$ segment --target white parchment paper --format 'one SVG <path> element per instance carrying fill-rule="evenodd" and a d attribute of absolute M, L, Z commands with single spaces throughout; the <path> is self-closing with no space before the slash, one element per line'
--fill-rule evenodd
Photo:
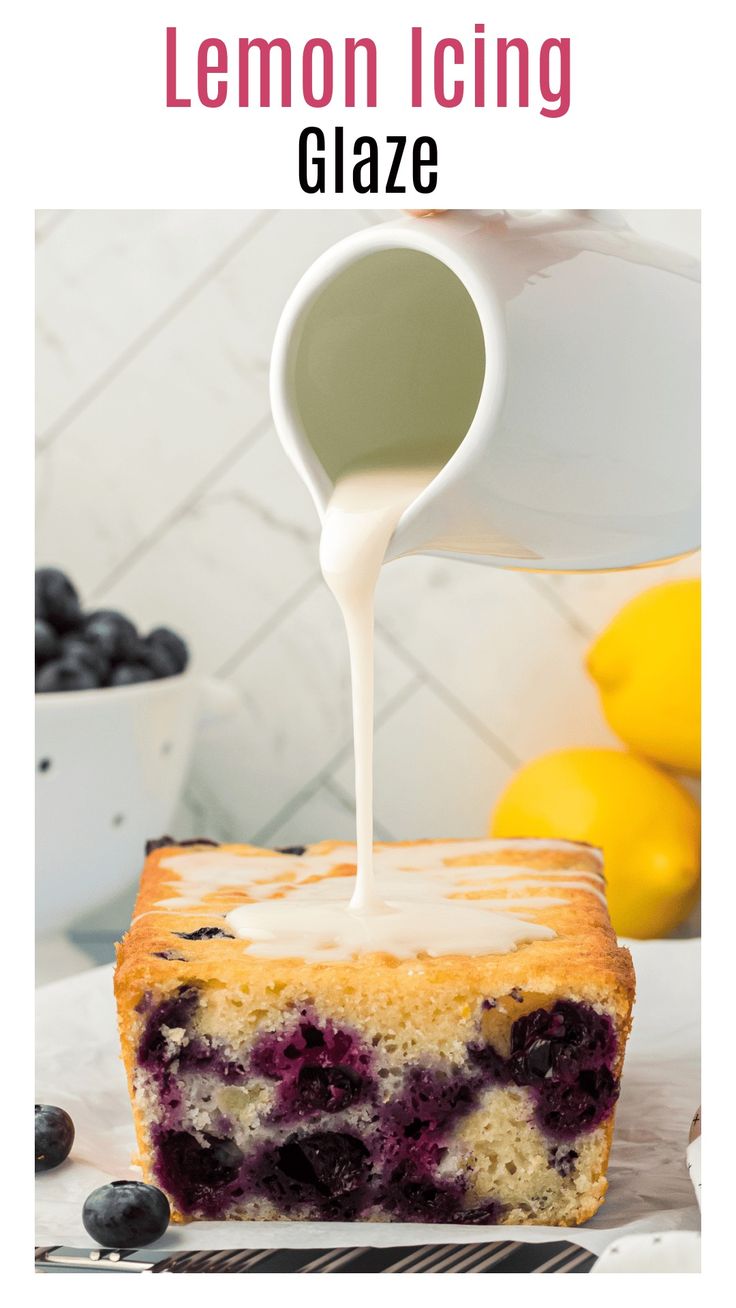
<path fill-rule="evenodd" d="M 699 1019 L 700 941 L 632 942 L 638 995 L 617 1115 L 607 1200 L 597 1215 L 583 1227 L 563 1231 L 558 1227 L 454 1226 L 399 1223 L 256 1223 L 198 1222 L 171 1228 L 155 1248 L 174 1250 L 261 1248 L 329 1248 L 343 1246 L 393 1246 L 435 1243 L 482 1243 L 508 1239 L 533 1242 L 569 1239 L 598 1254 L 617 1236 L 635 1232 L 698 1229 L 699 1212 L 685 1163 L 690 1122 L 700 1102 L 699 1065 Z M 105 966 L 42 988 L 37 993 L 37 1101 L 61 1105 L 71 1114 L 77 1131 L 72 1155 L 61 1167 L 36 1178 L 37 1210 L 36 1244 L 88 1248 L 91 1242 L 81 1223 L 82 1202 L 93 1188 L 110 1180 L 137 1177 L 129 1161 L 135 1145 L 125 1082 L 118 1051 L 111 968 Z"/>

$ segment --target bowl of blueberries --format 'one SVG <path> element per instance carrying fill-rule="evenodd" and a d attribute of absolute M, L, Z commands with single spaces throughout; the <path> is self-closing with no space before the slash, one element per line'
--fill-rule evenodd
<path fill-rule="evenodd" d="M 238 701 L 228 684 L 198 677 L 190 670 L 188 646 L 179 635 L 163 625 L 141 634 L 128 616 L 111 609 L 84 610 L 72 581 L 59 568 L 41 567 L 35 573 L 36 838 L 37 933 L 61 930 L 80 914 L 104 903 L 136 878 L 146 838 L 170 824 L 188 768 L 198 729 L 231 713 Z"/>

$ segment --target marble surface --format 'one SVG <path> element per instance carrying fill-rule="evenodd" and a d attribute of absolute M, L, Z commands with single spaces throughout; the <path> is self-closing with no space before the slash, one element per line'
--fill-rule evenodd
<path fill-rule="evenodd" d="M 343 235 L 382 219 L 376 211 L 267 212 L 42 211 L 37 222 L 38 420 L 38 561 L 67 568 L 89 603 L 123 608 L 143 626 L 167 623 L 187 634 L 200 669 L 230 678 L 242 702 L 232 721 L 202 733 L 176 822 L 177 834 L 285 843 L 352 834 L 351 745 L 347 657 L 338 611 L 317 575 L 316 517 L 306 492 L 280 449 L 269 416 L 267 373 L 271 340 L 279 311 L 296 279 L 318 253 Z M 696 558 L 663 568 L 608 576 L 534 577 L 432 558 L 411 558 L 385 569 L 378 596 L 377 832 L 383 839 L 481 834 L 496 795 L 518 763 L 552 747 L 614 743 L 581 662 L 591 637 L 628 597 L 663 579 L 696 573 Z M 684 210 L 678 214 L 629 214 L 638 227 L 698 251 L 698 215 Z M 75 928 L 73 942 L 109 942 L 125 923 L 130 894 Z M 88 957 L 102 962 L 99 943 Z"/>

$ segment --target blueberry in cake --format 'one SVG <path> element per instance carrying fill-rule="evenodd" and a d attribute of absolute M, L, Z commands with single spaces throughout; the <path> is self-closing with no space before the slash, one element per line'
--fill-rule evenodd
<path fill-rule="evenodd" d="M 335 924 L 347 905 L 355 873 L 355 846 L 330 843 L 278 852 L 241 845 L 151 843 L 131 929 L 117 950 L 116 990 L 122 1043 L 144 1179 L 166 1192 L 174 1220 L 221 1219 L 417 1220 L 444 1223 L 535 1223 L 573 1225 L 589 1219 L 604 1199 L 609 1148 L 635 986 L 630 955 L 617 944 L 606 911 L 600 854 L 588 847 L 560 842 L 478 840 L 376 846 L 377 879 L 390 906 L 398 897 L 416 905 L 418 921 L 432 897 L 449 921 L 456 910 L 487 914 L 488 940 L 471 932 L 467 952 L 452 945 L 417 947 L 387 919 L 373 943 L 342 939 Z M 302 924 L 302 935 L 278 932 L 279 915 Z"/>

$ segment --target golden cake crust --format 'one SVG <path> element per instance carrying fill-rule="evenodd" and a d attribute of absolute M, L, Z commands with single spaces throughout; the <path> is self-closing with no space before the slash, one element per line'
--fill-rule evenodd
<path fill-rule="evenodd" d="M 298 960 L 301 984 L 327 997 L 343 994 L 359 973 L 365 985 L 380 991 L 386 985 L 420 992 L 430 985 L 456 984 L 461 965 L 464 984 L 471 993 L 503 993 L 519 984 L 538 993 L 557 992 L 563 983 L 569 995 L 594 1001 L 599 994 L 622 1017 L 630 1009 L 634 993 L 634 973 L 629 951 L 618 945 L 603 899 L 585 889 L 565 887 L 565 903 L 551 907 L 541 903 L 549 894 L 549 887 L 541 882 L 538 889 L 525 886 L 524 898 L 540 900 L 539 910 L 525 910 L 526 917 L 555 931 L 555 939 L 531 941 L 510 952 L 472 957 L 453 955 L 400 961 L 386 954 L 367 955 L 352 961 L 320 963 Z M 224 914 L 253 900 L 245 888 L 228 885 L 211 890 L 192 905 L 181 875 L 164 865 L 172 855 L 206 851 L 207 846 L 168 846 L 154 850 L 146 859 L 131 928 L 118 947 L 117 994 L 182 982 L 192 964 L 200 981 L 247 983 L 249 987 L 271 986 L 280 970 L 291 976 L 295 960 L 253 958 L 244 951 L 242 938 L 183 941 L 175 932 L 190 933 L 202 927 L 221 926 Z M 601 856 L 593 847 L 571 844 L 562 848 L 544 841 L 487 841 L 488 853 L 463 856 L 461 840 L 452 866 L 498 863 L 511 866 L 516 863 L 543 872 L 558 869 L 588 873 L 601 872 Z M 229 844 L 212 851 L 263 858 L 266 876 L 269 859 L 279 861 L 276 852 L 245 844 Z M 514 883 L 501 880 L 484 897 L 492 896 L 502 909 L 504 898 L 514 898 Z M 325 841 L 307 848 L 306 855 L 328 856 L 334 850 L 345 851 L 344 842 Z M 324 876 L 355 876 L 355 862 L 336 863 Z M 186 955 L 183 963 L 155 957 L 168 949 Z M 402 842 L 392 848 L 430 846 L 436 842 Z"/>

